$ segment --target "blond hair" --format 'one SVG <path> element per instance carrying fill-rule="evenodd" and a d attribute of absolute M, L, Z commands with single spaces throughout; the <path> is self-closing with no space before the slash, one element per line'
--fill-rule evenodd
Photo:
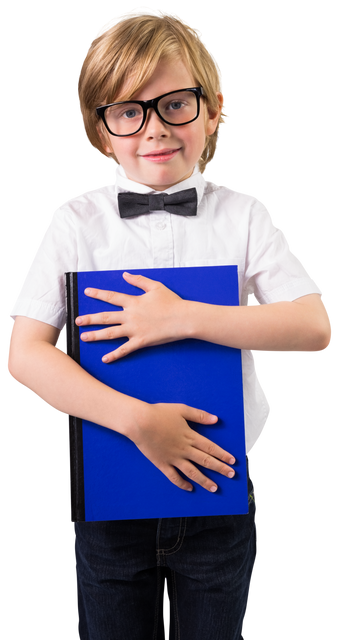
<path fill-rule="evenodd" d="M 117 160 L 113 152 L 109 153 L 105 148 L 104 141 L 106 132 L 95 111 L 96 107 L 113 102 L 118 98 L 125 101 L 135 94 L 151 77 L 160 61 L 165 59 L 172 60 L 181 59 L 191 73 L 197 86 L 202 86 L 204 90 L 204 98 L 209 114 L 216 114 L 219 109 L 219 102 L 216 94 L 220 91 L 220 80 L 217 65 L 202 43 L 195 31 L 176 18 L 168 15 L 139 15 L 124 19 L 94 40 L 84 61 L 79 80 L 79 92 L 80 104 L 87 136 L 94 147 L 104 154 Z M 199 168 L 203 172 L 207 163 L 214 157 L 219 125 L 223 120 L 221 115 L 215 132 L 206 138 L 204 150 L 199 161 Z M 128 95 L 122 95 L 122 91 L 128 80 Z"/>

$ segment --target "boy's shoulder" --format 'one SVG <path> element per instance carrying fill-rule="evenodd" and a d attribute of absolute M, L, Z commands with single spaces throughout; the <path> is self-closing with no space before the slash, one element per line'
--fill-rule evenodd
<path fill-rule="evenodd" d="M 114 186 L 112 182 L 106 182 L 106 183 L 97 185 L 96 187 L 91 187 L 88 189 L 83 189 L 77 193 L 71 196 L 67 196 L 61 200 L 57 205 L 57 207 L 61 207 L 64 205 L 70 205 L 78 203 L 82 204 L 86 202 L 95 202 L 101 197 L 114 197 Z"/>

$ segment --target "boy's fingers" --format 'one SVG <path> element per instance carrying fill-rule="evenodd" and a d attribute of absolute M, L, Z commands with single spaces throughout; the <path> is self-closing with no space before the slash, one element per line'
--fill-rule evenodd
<path fill-rule="evenodd" d="M 88 287 L 84 292 L 86 296 L 110 303 L 119 306 L 124 307 L 128 300 L 131 296 L 129 294 L 113 291 L 97 289 Z M 128 274 L 130 273 L 124 271 L 123 277 L 128 283 L 141 289 L 146 292 L 150 291 L 156 288 L 165 286 L 159 282 L 141 275 Z"/>
<path fill-rule="evenodd" d="M 193 464 L 188 461 L 184 461 L 181 465 L 179 469 L 185 476 L 208 491 L 214 493 L 218 488 L 215 482 L 208 478 L 202 473 Z M 172 483 L 180 488 L 188 491 L 192 491 L 193 487 L 191 483 L 186 480 L 176 471 L 174 467 L 168 467 L 166 468 L 160 469 Z"/>
<path fill-rule="evenodd" d="M 227 464 L 233 465 L 236 461 L 233 455 L 226 451 L 216 444 L 207 438 L 195 432 L 193 446 L 203 454 L 207 461 L 206 454 Z M 193 408 L 183 404 L 183 410 L 182 414 L 185 419 L 201 424 L 215 424 L 218 420 L 217 416 L 204 411 Z M 201 455 L 199 460 L 194 460 L 204 466 L 208 466 L 201 461 Z"/>
<path fill-rule="evenodd" d="M 95 314 L 90 314 L 82 316 L 77 317 L 75 321 L 78 326 L 101 325 L 107 325 L 105 324 L 114 325 L 119 325 L 122 321 L 122 311 L 113 311 L 111 312 L 103 312 Z"/>
<path fill-rule="evenodd" d="M 102 361 L 106 363 L 110 363 L 115 361 L 128 355 L 134 351 L 141 348 L 142 344 L 135 339 L 131 338 L 122 345 L 113 351 L 103 356 Z"/>
<path fill-rule="evenodd" d="M 210 456 L 228 464 L 233 465 L 236 461 L 233 455 L 226 451 L 218 445 L 207 438 L 199 434 L 196 434 L 196 438 L 193 445 L 196 449 Z"/>
<path fill-rule="evenodd" d="M 217 423 L 218 417 L 205 411 L 194 408 L 187 405 L 182 405 L 182 414 L 185 419 L 202 424 L 212 424 Z"/>
<path fill-rule="evenodd" d="M 208 491 L 213 493 L 217 491 L 218 487 L 215 482 L 210 479 L 203 474 L 198 468 L 189 461 L 184 461 L 180 467 L 180 471 L 182 471 L 189 479 L 198 484 Z"/>
<path fill-rule="evenodd" d="M 129 295 L 124 293 L 113 291 L 104 290 L 92 288 L 85 288 L 84 292 L 86 296 L 106 302 L 116 306 L 123 307 L 127 304 L 128 300 L 130 297 Z"/>
<path fill-rule="evenodd" d="M 168 480 L 181 489 L 189 491 L 192 491 L 193 487 L 191 483 L 186 480 L 178 473 L 174 467 L 168 465 L 165 467 L 159 467 L 160 471 L 168 478 Z"/>
<path fill-rule="evenodd" d="M 185 461 L 177 468 L 186 476 L 191 480 L 198 484 L 208 491 L 214 493 L 218 488 L 215 482 L 208 478 L 201 472 L 189 461 Z M 159 468 L 173 484 L 180 488 L 188 491 L 192 491 L 193 487 L 191 483 L 186 480 L 178 473 L 174 467 L 168 465 L 165 467 Z"/>
<path fill-rule="evenodd" d="M 125 271 L 123 274 L 124 279 L 129 283 L 141 289 L 146 292 L 150 291 L 162 285 L 157 281 L 151 279 L 144 276 L 140 275 L 131 274 Z"/>

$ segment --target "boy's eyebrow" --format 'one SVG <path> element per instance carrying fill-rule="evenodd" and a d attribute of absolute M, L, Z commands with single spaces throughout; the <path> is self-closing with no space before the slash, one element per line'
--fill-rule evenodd
<path fill-rule="evenodd" d="M 133 94 L 128 98 L 123 99 L 125 100 L 121 100 L 121 98 L 116 98 L 113 100 L 108 101 L 110 102 L 102 102 L 104 103 L 97 106 L 102 107 L 103 107 L 107 104 L 113 104 L 116 102 L 134 102 L 132 101 L 141 102 L 147 102 L 147 100 L 139 100 L 141 99 L 135 97 L 135 94 L 133 96 Z M 175 90 L 168 92 L 170 93 L 174 93 L 177 91 L 183 91 L 183 89 L 173 89 Z M 160 96 L 155 96 L 155 98 L 159 97 Z M 135 93 L 138 93 L 137 90 Z M 163 95 L 162 93 L 159 95 Z M 166 94 L 167 93 L 163 94 L 166 95 Z"/>
<path fill-rule="evenodd" d="M 104 100 L 106 101 L 102 101 L 96 106 L 104 106 L 112 104 L 119 102 L 132 101 L 133 96 L 120 98 L 119 96 L 115 96 L 115 97 L 108 99 Z"/>

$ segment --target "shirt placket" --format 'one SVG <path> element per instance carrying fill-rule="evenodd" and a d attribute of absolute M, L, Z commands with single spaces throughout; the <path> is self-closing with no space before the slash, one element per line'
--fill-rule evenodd
<path fill-rule="evenodd" d="M 171 217 L 170 213 L 163 211 L 153 212 L 150 214 L 151 234 L 153 257 L 153 268 L 159 268 L 174 267 L 174 241 Z"/>

